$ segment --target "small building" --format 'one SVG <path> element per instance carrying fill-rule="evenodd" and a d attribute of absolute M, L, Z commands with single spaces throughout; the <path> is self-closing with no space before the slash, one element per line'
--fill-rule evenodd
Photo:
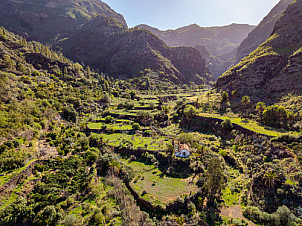
<path fill-rule="evenodd" d="M 176 145 L 178 146 L 178 150 L 175 150 L 175 156 L 177 157 L 186 158 L 190 157 L 190 153 L 191 153 L 189 146 L 186 144 L 178 144 L 180 145 Z"/>

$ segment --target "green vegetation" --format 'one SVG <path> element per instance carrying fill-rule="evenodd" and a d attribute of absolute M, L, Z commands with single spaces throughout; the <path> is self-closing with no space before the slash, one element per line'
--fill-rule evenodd
<path fill-rule="evenodd" d="M 160 204 L 161 203 L 166 204 L 174 201 L 180 196 L 193 194 L 198 191 L 198 187 L 194 183 L 190 183 L 192 178 L 183 179 L 179 178 L 174 178 L 164 175 L 157 167 L 153 165 L 149 165 L 144 163 L 135 161 L 129 162 L 129 160 L 122 160 L 123 163 L 132 168 L 137 175 L 132 181 L 133 188 L 147 200 L 150 200 L 151 202 Z"/>
<path fill-rule="evenodd" d="M 0 28 L 1 43 L 6 53 L 0 56 L 0 190 L 1 194 L 0 225 L 135 225 L 138 221 L 143 225 L 205 224 L 214 225 L 229 224 L 246 225 L 246 219 L 241 215 L 238 219 L 219 216 L 220 208 L 243 210 L 244 216 L 259 225 L 297 225 L 301 223 L 298 207 L 302 205 L 300 188 L 302 184 L 301 167 L 302 162 L 301 109 L 300 97 L 288 96 L 274 106 L 264 102 L 254 103 L 252 97 L 242 96 L 237 92 L 219 94 L 212 90 L 205 90 L 193 83 L 159 87 L 161 83 L 156 83 L 147 77 L 155 74 L 148 69 L 126 81 L 118 80 L 71 61 L 40 43 L 29 42 Z M 176 153 L 186 148 L 190 153 L 187 158 L 176 157 Z M 17 185 L 7 183 L 16 175 L 20 176 Z M 40 161 L 33 167 L 29 164 Z"/>

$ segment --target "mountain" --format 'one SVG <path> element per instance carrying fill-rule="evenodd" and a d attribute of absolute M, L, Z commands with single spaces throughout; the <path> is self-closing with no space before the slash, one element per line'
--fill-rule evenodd
<path fill-rule="evenodd" d="M 115 12 L 104 2 L 97 0 L 21 0 L 17 1 L 11 0 L 0 0 L 0 25 L 24 37 L 28 40 L 36 40 L 53 47 L 67 55 L 72 59 L 107 73 L 128 78 L 138 74 L 146 69 L 164 73 L 166 78 L 170 79 L 174 82 L 179 83 L 193 81 L 199 84 L 204 84 L 209 79 L 208 72 L 205 61 L 201 57 L 198 51 L 192 48 L 170 48 L 154 35 L 149 32 L 135 29 L 128 29 L 127 25 L 122 15 Z"/>
<path fill-rule="evenodd" d="M 162 31 L 156 28 L 151 27 L 147 25 L 138 25 L 137 27 L 146 29 L 150 31 L 156 35 L 165 42 L 168 46 L 185 46 L 194 47 L 201 51 L 201 55 L 207 60 L 207 66 L 214 77 L 217 78 L 230 67 L 233 63 L 233 57 L 235 57 L 237 48 L 243 39 L 247 37 L 248 33 L 256 27 L 254 26 L 243 24 L 233 24 L 225 26 L 219 27 L 201 27 L 195 24 L 193 24 L 188 26 L 179 28 L 175 30 L 170 30 Z M 209 55 L 208 57 L 203 55 L 205 49 Z M 225 58 L 226 54 L 229 57 Z"/>
<path fill-rule="evenodd" d="M 250 32 L 247 38 L 243 40 L 238 49 L 235 59 L 235 64 L 236 64 L 242 59 L 250 53 L 254 51 L 257 47 L 269 38 L 273 30 L 275 24 L 278 19 L 282 13 L 288 6 L 293 0 L 280 0 L 280 1 L 270 12 L 260 23 L 254 30 Z"/>
<path fill-rule="evenodd" d="M 302 58 L 302 0 L 297 0 L 292 3 L 284 12 L 276 23 L 273 30 L 272 34 L 269 39 L 261 45 L 253 52 L 242 60 L 239 64 L 230 69 L 219 78 L 216 84 L 216 88 L 220 90 L 238 90 L 243 95 L 249 95 L 265 97 L 270 97 L 288 93 L 302 94 L 302 71 L 301 73 Z"/>
<path fill-rule="evenodd" d="M 194 47 L 200 45 L 200 46 L 204 45 L 211 55 L 216 56 L 228 53 L 237 47 L 238 47 L 242 40 L 247 37 L 248 33 L 256 27 L 251 25 L 243 24 L 233 24 L 225 26 L 219 27 L 200 27 L 199 25 L 195 24 L 179 28 L 175 30 L 170 30 L 162 31 L 156 28 L 151 27 L 143 24 L 136 27 L 147 29 L 156 35 L 165 42 L 168 46 L 187 46 Z"/>
<path fill-rule="evenodd" d="M 169 47 L 155 35 L 148 31 L 140 29 L 129 29 L 124 25 L 115 19 L 102 16 L 98 16 L 86 24 L 68 39 L 62 41 L 60 44 L 64 53 L 73 60 L 82 62 L 100 70 L 120 77 L 137 75 L 145 69 L 150 69 L 161 72 L 167 77 L 175 83 L 188 82 L 193 81 L 198 84 L 204 84 L 204 77 L 209 80 L 208 72 L 205 61 L 196 49 L 189 47 Z"/>
<path fill-rule="evenodd" d="M 21 34 L 31 40 L 42 41 L 40 42 L 49 43 L 61 38 L 64 38 L 72 32 L 80 25 L 88 21 L 95 16 L 99 14 L 115 18 L 125 25 L 127 25 L 122 15 L 119 14 L 114 11 L 104 2 L 97 0 L 23 0 L 19 1 L 7 0 L 0 0 L 0 22 L 2 26 L 16 33 Z"/>

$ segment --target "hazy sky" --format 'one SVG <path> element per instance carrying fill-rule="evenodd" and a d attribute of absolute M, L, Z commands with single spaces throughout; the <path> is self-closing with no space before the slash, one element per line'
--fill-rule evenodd
<path fill-rule="evenodd" d="M 166 29 L 172 29 L 195 23 L 201 26 L 219 26 L 234 23 L 245 23 L 257 25 L 268 12 L 277 4 L 279 0 L 103 0 L 113 9 L 124 16 L 130 28 L 139 24 L 146 24 L 163 30 Z"/>

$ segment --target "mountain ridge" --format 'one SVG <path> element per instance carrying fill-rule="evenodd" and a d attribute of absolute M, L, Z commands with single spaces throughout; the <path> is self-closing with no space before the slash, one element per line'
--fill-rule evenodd
<path fill-rule="evenodd" d="M 258 47 L 257 49 L 242 60 L 235 66 L 223 74 L 216 83 L 215 87 L 220 90 L 227 90 L 230 92 L 234 90 L 239 91 L 241 95 L 251 95 L 254 97 L 260 96 L 258 97 L 278 96 L 289 93 L 302 94 L 302 78 L 301 74 L 302 52 L 302 0 L 297 0 L 290 4 L 276 23 L 274 27 L 273 32 L 269 39 Z"/>
<path fill-rule="evenodd" d="M 234 64 L 237 64 L 242 59 L 257 48 L 257 47 L 268 39 L 273 31 L 274 26 L 278 19 L 281 15 L 282 13 L 293 0 L 280 0 L 277 5 L 275 5 L 268 15 L 263 18 L 263 19 L 255 29 L 249 33 L 248 37 L 242 41 L 242 42 L 238 48 L 235 59 Z"/>

